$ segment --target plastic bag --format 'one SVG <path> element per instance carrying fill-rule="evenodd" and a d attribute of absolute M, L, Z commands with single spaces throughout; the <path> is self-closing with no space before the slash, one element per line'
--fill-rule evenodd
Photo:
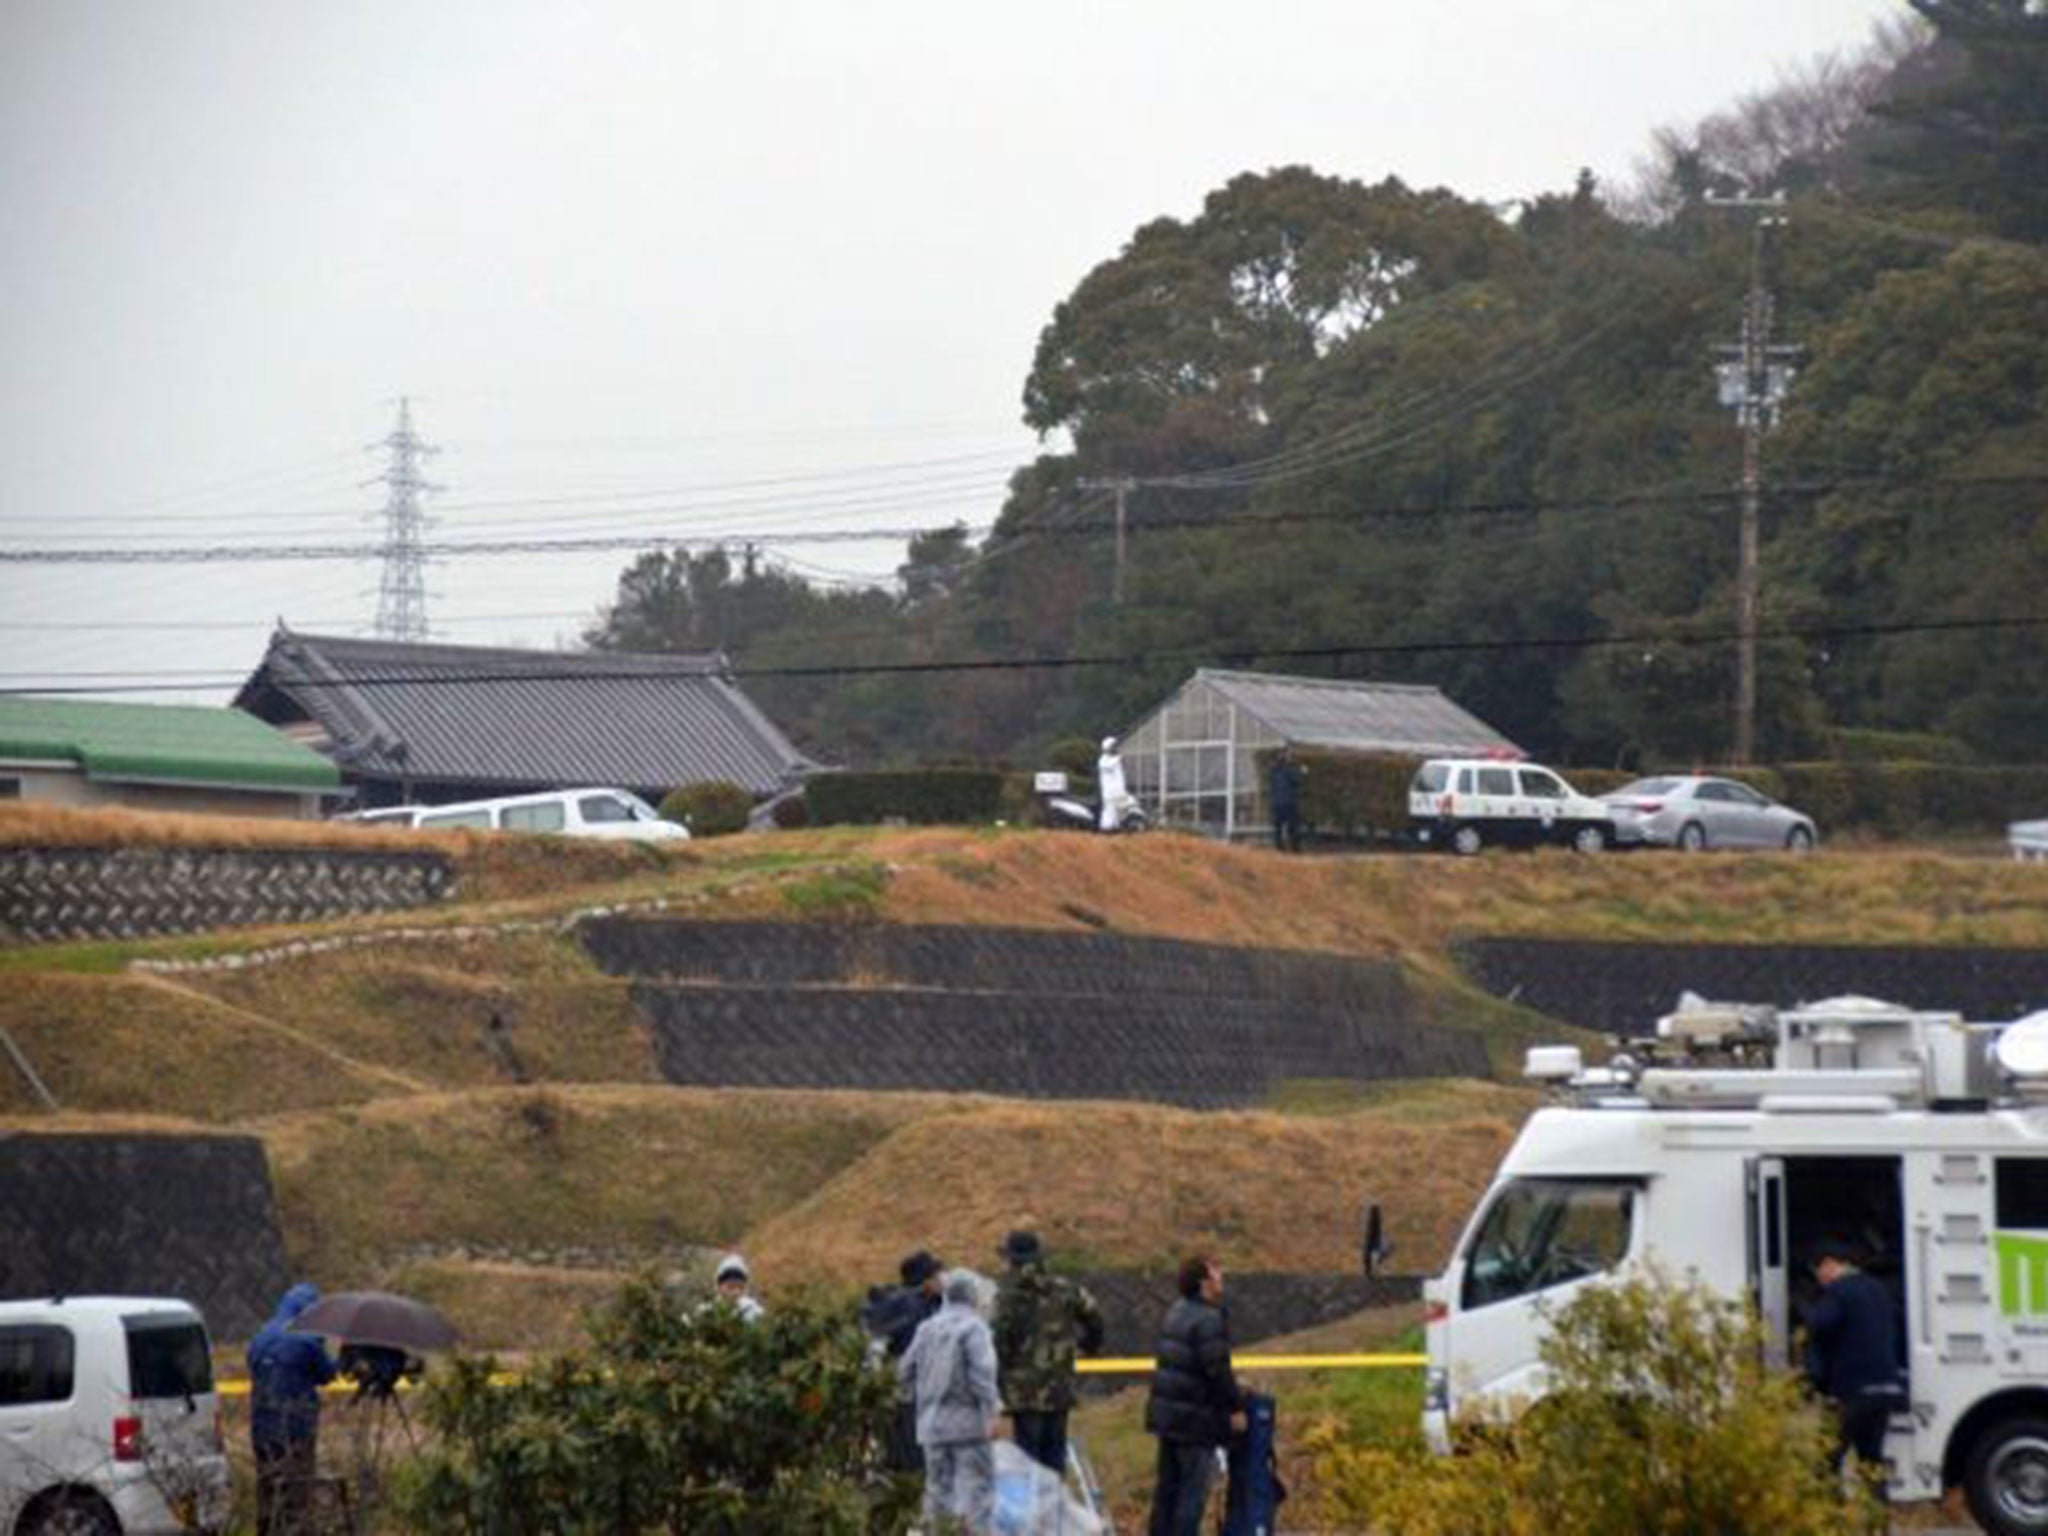
<path fill-rule="evenodd" d="M 1062 1480 L 1008 1440 L 994 1443 L 995 1469 L 993 1529 L 997 1536 L 1101 1536 L 1106 1529 L 1101 1519 L 1070 1497 Z"/>

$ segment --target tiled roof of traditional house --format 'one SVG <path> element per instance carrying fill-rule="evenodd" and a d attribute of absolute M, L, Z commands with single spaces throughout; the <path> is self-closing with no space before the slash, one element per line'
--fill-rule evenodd
<path fill-rule="evenodd" d="M 354 777 L 512 787 L 607 785 L 655 791 L 703 780 L 730 780 L 763 797 L 787 787 L 815 765 L 802 755 L 729 678 L 723 657 L 539 651 L 306 635 L 279 628 L 262 663 L 238 693 L 236 703 L 274 722 L 309 718 L 327 734 L 329 754 Z"/>

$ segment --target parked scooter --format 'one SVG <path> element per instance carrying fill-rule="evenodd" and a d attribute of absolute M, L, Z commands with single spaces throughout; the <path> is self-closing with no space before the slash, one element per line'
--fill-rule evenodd
<path fill-rule="evenodd" d="M 1039 784 L 1049 822 L 1054 826 L 1114 833 L 1147 831 L 1151 821 L 1142 804 L 1128 792 L 1122 761 L 1114 737 L 1105 737 L 1097 766 L 1099 796 L 1093 801 L 1068 792 L 1065 774 L 1040 774 Z"/>

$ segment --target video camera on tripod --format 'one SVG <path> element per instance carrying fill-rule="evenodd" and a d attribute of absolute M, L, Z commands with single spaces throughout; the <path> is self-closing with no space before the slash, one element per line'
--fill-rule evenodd
<path fill-rule="evenodd" d="M 424 1361 L 402 1349 L 373 1344 L 344 1343 L 338 1357 L 339 1374 L 355 1384 L 355 1402 L 370 1399 L 390 1399 L 403 1381 L 416 1381 L 423 1373 Z"/>

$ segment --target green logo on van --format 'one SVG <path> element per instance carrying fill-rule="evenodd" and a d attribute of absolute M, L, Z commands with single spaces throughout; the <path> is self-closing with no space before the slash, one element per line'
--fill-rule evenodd
<path fill-rule="evenodd" d="M 2048 1313 L 2048 1235 L 2026 1235 L 2000 1232 L 1994 1234 L 1994 1245 L 1998 1260 L 2000 1313 L 2005 1317 L 2040 1316 Z"/>

